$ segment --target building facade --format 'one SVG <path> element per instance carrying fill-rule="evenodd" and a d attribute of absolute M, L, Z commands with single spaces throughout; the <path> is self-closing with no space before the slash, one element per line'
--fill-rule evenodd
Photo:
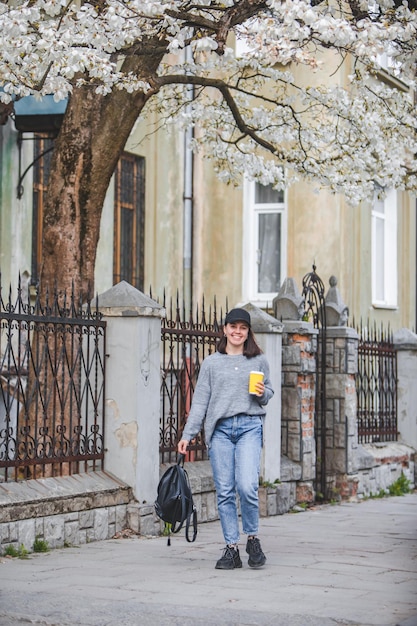
<path fill-rule="evenodd" d="M 163 293 L 174 296 L 178 292 L 187 306 L 198 304 L 204 296 L 208 302 L 215 296 L 219 304 L 232 306 L 248 302 L 269 310 L 285 277 L 293 277 L 301 288 L 302 277 L 314 266 L 328 288 L 329 276 L 336 276 L 341 294 L 349 309 L 350 319 L 389 324 L 394 329 L 416 327 L 416 198 L 410 194 L 390 189 L 383 199 L 376 188 L 374 200 L 354 207 L 349 205 L 342 195 L 334 195 L 322 189 L 317 191 L 311 183 L 300 181 L 285 191 L 277 191 L 246 179 L 243 174 L 240 187 L 227 186 L 218 180 L 211 164 L 199 155 L 192 155 L 188 148 L 189 135 L 176 129 L 157 129 L 158 119 L 150 117 L 138 122 L 126 146 L 108 191 L 102 215 L 95 274 L 95 293 L 101 293 L 122 279 L 160 299 Z M 10 118 L 0 127 L 0 264 L 3 285 L 16 284 L 19 274 L 35 284 L 40 270 L 42 231 L 42 199 L 47 183 L 49 161 L 53 139 L 41 132 L 40 115 L 32 125 L 28 117 L 16 111 L 15 121 Z M 62 109 L 46 115 L 57 125 Z M 340 84 L 347 80 L 345 70 L 335 73 Z"/>

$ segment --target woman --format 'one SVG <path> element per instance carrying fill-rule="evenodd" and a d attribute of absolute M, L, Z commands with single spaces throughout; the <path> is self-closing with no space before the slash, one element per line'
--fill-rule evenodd
<path fill-rule="evenodd" d="M 234 308 L 227 314 L 224 326 L 224 336 L 220 339 L 216 352 L 205 358 L 202 364 L 194 394 L 191 409 L 178 448 L 178 453 L 185 454 L 189 443 L 198 433 L 204 424 L 205 436 L 217 494 L 218 511 L 226 544 L 222 557 L 216 563 L 216 569 L 233 569 L 242 567 L 238 544 L 240 538 L 236 494 L 239 494 L 243 532 L 248 536 L 246 550 L 249 556 L 248 565 L 255 568 L 264 566 L 266 559 L 257 536 L 259 519 L 258 489 L 263 425 L 265 406 L 274 393 L 269 378 L 269 365 L 255 339 L 251 326 L 250 314 L 244 309 Z M 255 394 L 249 394 L 249 375 L 252 370 L 264 373 L 264 381 L 256 383 Z"/>

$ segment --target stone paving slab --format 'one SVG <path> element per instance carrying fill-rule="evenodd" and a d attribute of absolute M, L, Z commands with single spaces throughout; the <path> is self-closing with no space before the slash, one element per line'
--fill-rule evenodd
<path fill-rule="evenodd" d="M 0 626 L 17 626 L 30 623 L 51 626 L 156 626 L 219 626 L 417 626 L 417 492 L 403 496 L 316 507 L 305 512 L 261 519 L 260 536 L 268 559 L 265 568 L 253 570 L 247 566 L 244 537 L 241 541 L 242 570 L 216 571 L 214 565 L 221 552 L 222 542 L 219 522 L 200 524 L 197 542 L 188 544 L 182 533 L 173 537 L 171 547 L 164 538 L 132 537 L 105 541 L 33 555 L 28 560 L 0 558 Z"/>

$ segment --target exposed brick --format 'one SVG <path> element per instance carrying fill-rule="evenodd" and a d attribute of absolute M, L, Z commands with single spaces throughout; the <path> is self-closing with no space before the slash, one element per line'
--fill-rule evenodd
<path fill-rule="evenodd" d="M 315 498 L 315 492 L 312 483 L 298 483 L 296 487 L 296 498 L 299 503 L 305 502 L 309 503 L 314 502 Z"/>

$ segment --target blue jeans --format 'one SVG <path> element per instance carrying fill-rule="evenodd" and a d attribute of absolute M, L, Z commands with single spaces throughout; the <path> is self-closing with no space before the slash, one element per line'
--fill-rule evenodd
<path fill-rule="evenodd" d="M 248 535 L 256 535 L 258 531 L 259 513 L 258 494 L 260 463 L 260 458 L 262 446 L 263 418 L 259 416 L 238 415 L 233 417 L 222 419 L 218 421 L 209 446 L 209 454 L 217 495 L 218 511 L 226 544 L 233 544 L 239 541 L 239 529 L 236 494 L 239 494 L 240 506 L 243 532 Z"/>

